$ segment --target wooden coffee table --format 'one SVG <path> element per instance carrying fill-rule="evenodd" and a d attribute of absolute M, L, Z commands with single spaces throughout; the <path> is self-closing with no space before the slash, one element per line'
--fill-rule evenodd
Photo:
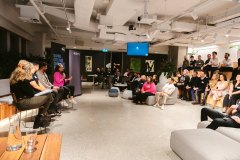
<path fill-rule="evenodd" d="M 60 134 L 44 134 L 42 135 L 37 135 L 37 140 L 38 142 L 35 147 L 36 147 L 36 151 L 32 153 L 27 153 L 23 152 L 24 150 L 24 144 L 23 146 L 20 150 L 16 151 L 6 151 L 7 143 L 7 137 L 0 137 L 0 160 L 59 160 L 60 158 L 61 145 L 62 135 Z"/>

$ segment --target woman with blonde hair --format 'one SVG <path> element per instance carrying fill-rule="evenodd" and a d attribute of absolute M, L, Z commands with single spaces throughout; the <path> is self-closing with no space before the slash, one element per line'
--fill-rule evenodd
<path fill-rule="evenodd" d="M 212 108 L 214 109 L 216 106 L 217 102 L 220 98 L 225 96 L 228 93 L 229 83 L 227 80 L 227 78 L 225 74 L 221 74 L 219 78 L 220 81 L 218 81 L 215 87 L 211 89 L 211 91 L 209 95 L 212 95 L 213 97 L 213 101 Z"/>
<path fill-rule="evenodd" d="M 17 108 L 21 111 L 39 108 L 39 112 L 35 119 L 33 127 L 35 129 L 41 127 L 45 127 L 49 125 L 49 118 L 45 115 L 47 115 L 47 111 L 50 105 L 53 100 L 51 93 L 49 93 L 39 96 L 33 96 L 35 95 L 34 86 L 36 82 L 32 79 L 32 75 L 34 71 L 34 68 L 32 63 L 25 61 L 21 60 L 18 65 L 18 66 L 12 73 L 10 79 L 10 87 L 11 93 L 15 95 L 16 100 L 16 104 Z"/>

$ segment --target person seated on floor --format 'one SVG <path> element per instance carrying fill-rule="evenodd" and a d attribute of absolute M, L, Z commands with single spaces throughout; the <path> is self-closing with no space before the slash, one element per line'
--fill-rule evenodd
<path fill-rule="evenodd" d="M 194 87 L 191 93 L 192 93 L 192 98 L 194 102 L 191 104 L 201 104 L 201 94 L 205 92 L 205 88 L 206 88 L 209 82 L 209 78 L 207 77 L 206 76 L 204 72 L 205 71 L 200 71 L 200 77 L 198 83 L 195 87 L 195 90 Z M 197 101 L 196 98 L 195 93 L 193 92 L 196 92 L 197 96 Z"/>
<path fill-rule="evenodd" d="M 232 74 L 232 76 L 230 80 L 233 81 L 235 80 L 237 75 L 240 74 L 240 58 L 238 58 L 238 67 L 233 69 Z"/>
<path fill-rule="evenodd" d="M 113 83 L 113 84 L 120 83 L 124 82 L 123 81 L 122 77 L 120 72 L 117 72 L 115 76 L 114 74 Z"/>
<path fill-rule="evenodd" d="M 136 95 L 140 93 L 143 85 L 146 81 L 146 76 L 144 75 L 143 74 L 138 82 L 137 80 L 132 83 L 132 89 L 131 87 L 133 98 L 132 96 L 133 101 L 134 102 L 135 102 L 136 96 Z"/>
<path fill-rule="evenodd" d="M 195 95 L 193 95 L 198 88 L 199 82 L 200 82 L 200 78 L 196 75 L 198 75 L 198 72 L 196 71 L 194 71 L 192 76 L 189 82 L 184 89 L 183 92 L 186 98 L 185 100 L 190 101 L 192 100 L 194 103 L 196 99 Z"/>
<path fill-rule="evenodd" d="M 150 76 L 146 78 L 148 79 L 147 80 L 143 85 L 141 89 L 141 93 L 140 91 L 136 96 L 135 102 L 137 105 L 140 101 L 141 104 L 146 100 L 148 96 L 151 96 L 156 94 L 156 85 L 155 85 L 151 76 Z"/>
<path fill-rule="evenodd" d="M 221 81 L 218 81 L 215 87 L 216 88 L 212 88 L 210 94 L 209 92 L 209 96 L 212 96 L 213 97 L 213 101 L 212 108 L 214 109 L 216 106 L 218 100 L 220 100 L 220 98 L 225 96 L 228 92 L 229 84 L 229 82 L 228 82 L 225 74 L 221 74 L 219 80 Z"/>
<path fill-rule="evenodd" d="M 52 89 L 53 96 L 57 97 L 53 99 L 56 101 L 54 102 L 55 104 L 59 103 L 66 107 L 68 107 L 68 106 L 67 102 L 63 99 L 63 95 L 64 89 L 61 87 L 55 86 L 49 81 L 48 76 L 46 73 L 47 69 L 47 63 L 45 62 L 40 62 L 39 66 L 39 70 L 36 73 L 36 74 L 38 77 L 39 82 L 46 88 L 48 89 Z M 57 108 L 56 112 L 59 112 Z M 60 102 L 61 101 L 63 102 Z"/>
<path fill-rule="evenodd" d="M 96 76 L 94 78 L 94 84 L 92 85 L 95 85 L 97 83 L 98 86 L 101 82 L 101 77 L 100 79 L 101 75 L 101 71 L 100 68 L 97 68 L 95 74 Z"/>
<path fill-rule="evenodd" d="M 41 127 L 46 127 L 50 124 L 50 119 L 47 115 L 47 111 L 49 107 L 53 100 L 52 94 L 51 93 L 47 93 L 43 95 L 39 96 L 34 96 L 35 94 L 36 83 L 33 79 L 33 74 L 35 71 L 33 64 L 24 60 L 23 61 L 21 60 L 18 65 L 18 66 L 12 73 L 10 79 L 10 90 L 13 95 L 14 93 L 14 98 L 16 98 L 16 104 L 18 109 L 21 110 L 27 110 L 40 108 L 38 114 L 35 119 L 33 127 L 35 129 Z"/>
<path fill-rule="evenodd" d="M 235 81 L 232 81 L 234 82 L 230 84 L 230 86 L 229 93 L 225 95 L 223 102 L 223 113 L 225 113 L 229 107 L 235 104 L 236 104 L 237 100 L 240 99 L 240 74 L 238 74 Z"/>
<path fill-rule="evenodd" d="M 164 108 L 164 104 L 165 106 L 168 97 L 171 96 L 175 89 L 174 83 L 174 79 L 173 78 L 169 78 L 168 81 L 168 83 L 164 85 L 161 92 L 157 92 L 155 96 L 156 96 L 156 104 L 152 105 L 155 107 L 159 107 L 160 106 L 159 102 L 161 97 L 163 98 L 163 103 L 161 107 L 162 111 Z"/>
<path fill-rule="evenodd" d="M 206 105 L 206 101 L 209 94 L 212 89 L 217 88 L 215 87 L 217 83 L 219 80 L 219 74 L 218 73 L 214 73 L 211 79 L 210 81 L 209 79 L 209 82 L 206 86 L 203 98 L 202 105 L 201 103 L 202 106 Z"/>
<path fill-rule="evenodd" d="M 187 99 L 186 92 L 183 91 L 187 91 L 185 89 L 190 80 L 189 73 L 187 69 L 185 69 L 184 68 L 183 73 L 182 75 L 178 74 L 178 82 L 176 84 L 177 89 L 178 87 L 179 94 L 179 98 L 183 100 L 186 100 Z"/>
<path fill-rule="evenodd" d="M 229 53 L 225 53 L 224 58 L 220 64 L 219 67 L 220 67 L 219 70 L 221 72 L 232 72 L 233 70 L 233 65 L 232 60 L 228 57 L 230 57 L 230 54 Z"/>
<path fill-rule="evenodd" d="M 227 112 L 227 114 L 221 113 L 213 109 L 206 108 L 202 108 L 201 113 L 201 121 L 207 121 L 209 116 L 213 121 L 207 126 L 207 128 L 215 130 L 219 127 L 225 127 L 240 128 L 240 104 L 236 104 L 238 105 L 232 105 Z"/>
<path fill-rule="evenodd" d="M 211 54 L 208 54 L 207 57 L 207 59 L 204 63 L 204 64 L 201 69 L 202 70 L 204 71 L 207 77 L 211 77 L 209 75 L 209 71 L 211 71 L 211 62 L 210 64 L 211 58 Z"/>
<path fill-rule="evenodd" d="M 198 55 L 198 60 L 196 61 L 195 68 L 197 70 L 201 70 L 202 66 L 203 68 L 204 62 L 201 57 L 201 55 Z"/>
<path fill-rule="evenodd" d="M 73 99 L 74 96 L 74 91 L 75 87 L 72 85 L 65 85 L 65 82 L 67 82 L 71 81 L 72 77 L 66 78 L 66 76 L 63 71 L 64 71 L 63 65 L 60 62 L 55 68 L 54 76 L 54 80 L 53 85 L 55 86 L 62 87 L 64 90 L 64 99 L 68 99 L 69 103 L 76 104 L 78 103 L 74 100 L 74 97 Z"/>
<path fill-rule="evenodd" d="M 194 70 L 195 69 L 196 61 L 194 58 L 193 54 L 191 57 L 190 55 L 190 58 L 188 70 L 191 71 L 189 70 Z"/>

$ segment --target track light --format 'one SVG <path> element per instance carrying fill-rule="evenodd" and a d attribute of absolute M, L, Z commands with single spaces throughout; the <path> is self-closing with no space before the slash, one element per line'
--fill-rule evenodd
<path fill-rule="evenodd" d="M 229 29 L 225 35 L 226 37 L 230 37 L 229 36 L 231 32 L 231 29 L 230 31 Z"/>
<path fill-rule="evenodd" d="M 194 11 L 190 13 L 190 14 L 194 20 L 197 20 L 198 18 L 198 16 Z"/>
<path fill-rule="evenodd" d="M 71 25 L 69 21 L 68 23 L 68 26 L 66 28 L 67 31 L 69 31 L 69 33 L 72 33 L 71 29 Z"/>

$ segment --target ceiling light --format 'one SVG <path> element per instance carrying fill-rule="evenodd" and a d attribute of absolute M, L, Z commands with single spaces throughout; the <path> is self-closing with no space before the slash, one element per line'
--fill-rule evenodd
<path fill-rule="evenodd" d="M 194 11 L 190 13 L 190 14 L 194 20 L 197 20 L 198 18 L 198 16 Z"/>
<path fill-rule="evenodd" d="M 69 31 L 69 33 L 72 33 L 71 29 L 71 25 L 69 21 L 68 23 L 68 26 L 66 28 L 67 31 Z"/>
<path fill-rule="evenodd" d="M 77 46 L 72 47 L 75 49 L 76 47 Z"/>
<path fill-rule="evenodd" d="M 151 38 L 148 32 L 146 35 L 147 39 L 150 39 Z"/>
<path fill-rule="evenodd" d="M 226 37 L 230 37 L 229 36 L 231 32 L 231 29 L 230 31 L 229 29 L 225 35 Z"/>

